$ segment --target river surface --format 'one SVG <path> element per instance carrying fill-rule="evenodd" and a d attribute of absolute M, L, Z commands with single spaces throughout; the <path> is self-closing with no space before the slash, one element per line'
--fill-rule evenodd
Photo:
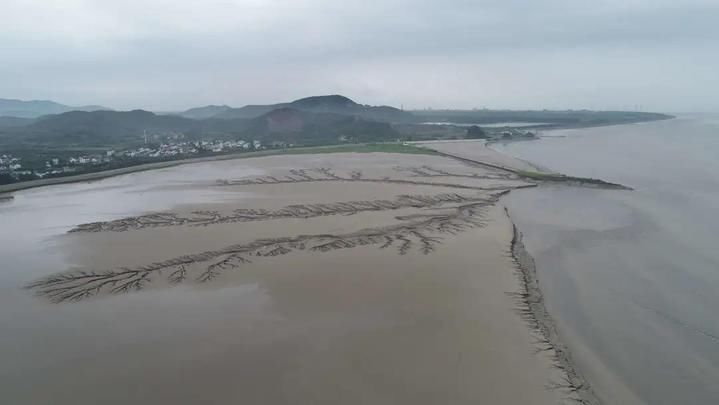
<path fill-rule="evenodd" d="M 719 404 L 719 209 L 719 115 L 683 115 L 671 120 L 629 125 L 547 132 L 541 140 L 494 145 L 495 149 L 566 174 L 598 178 L 631 186 L 636 191 L 614 191 L 557 187 L 544 187 L 512 193 L 507 200 L 511 215 L 523 233 L 526 246 L 535 259 L 539 278 L 549 311 L 556 318 L 560 331 L 572 350 L 576 362 L 604 403 L 697 404 Z"/>

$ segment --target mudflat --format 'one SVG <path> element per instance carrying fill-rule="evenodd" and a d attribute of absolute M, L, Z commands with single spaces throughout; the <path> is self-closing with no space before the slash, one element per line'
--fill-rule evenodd
<path fill-rule="evenodd" d="M 72 216 L 48 233 L 46 225 L 27 225 L 45 230 L 36 254 L 51 250 L 56 264 L 21 276 L 25 289 L 15 303 L 33 301 L 25 310 L 44 320 L 44 326 L 15 331 L 10 338 L 18 348 L 3 368 L 3 389 L 15 403 L 96 404 L 218 403 L 381 404 L 569 403 L 576 399 L 563 384 L 567 376 L 517 301 L 525 289 L 512 253 L 513 227 L 499 199 L 510 190 L 534 185 L 506 170 L 468 165 L 446 157 L 381 153 L 352 154 L 265 157 L 242 162 L 249 174 L 243 176 L 233 160 L 210 163 L 205 175 L 185 176 L 193 165 L 169 168 L 139 191 L 122 187 L 158 172 L 135 173 L 133 179 L 114 178 L 114 192 L 193 196 L 166 200 L 149 210 L 135 208 L 108 213 L 99 200 L 83 200 L 83 222 Z M 41 338 L 53 344 L 30 356 L 24 342 L 37 342 Z M 55 215 L 62 215 L 64 186 L 55 186 Z M 86 189 L 108 187 L 108 179 L 82 186 Z M 23 193 L 40 193 L 40 189 L 19 193 L 12 205 L 23 204 Z M 22 382 L 32 369 L 33 383 Z"/>

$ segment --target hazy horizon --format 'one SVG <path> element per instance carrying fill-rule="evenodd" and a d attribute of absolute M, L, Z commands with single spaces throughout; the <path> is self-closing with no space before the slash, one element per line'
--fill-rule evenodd
<path fill-rule="evenodd" d="M 688 0 L 678 4 L 670 0 L 588 1 L 541 0 L 527 4 L 519 0 L 438 2 L 398 0 L 377 5 L 358 2 L 304 1 L 217 0 L 200 2 L 157 0 L 110 2 L 95 0 L 61 0 L 37 2 L 5 0 L 0 21 L 0 43 L 5 57 L 0 68 L 0 98 L 55 101 L 74 106 L 96 104 L 122 110 L 141 108 L 156 111 L 175 111 L 210 104 L 238 106 L 282 102 L 313 95 L 342 94 L 360 103 L 402 106 L 406 109 L 445 108 L 637 110 L 675 113 L 719 111 L 718 87 L 719 3 L 709 0 Z"/>

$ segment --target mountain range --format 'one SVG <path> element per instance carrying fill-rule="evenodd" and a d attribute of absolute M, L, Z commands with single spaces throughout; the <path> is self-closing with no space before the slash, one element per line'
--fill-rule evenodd
<path fill-rule="evenodd" d="M 371 106 L 359 104 L 345 96 L 337 95 L 329 95 L 325 96 L 315 96 L 299 99 L 291 102 L 265 105 L 249 105 L 238 108 L 233 108 L 226 106 L 209 106 L 190 109 L 179 114 L 184 117 L 190 118 L 247 119 L 258 117 L 277 109 L 288 108 L 302 111 L 320 113 L 331 113 L 356 116 L 376 121 L 391 122 L 411 122 L 414 118 L 412 114 L 390 106 Z"/>
<path fill-rule="evenodd" d="M 27 101 L 12 99 L 4 99 L 0 98 L 0 117 L 35 118 L 50 114 L 58 114 L 73 111 L 86 111 L 109 110 L 108 108 L 95 105 L 81 106 L 77 107 L 69 106 L 52 101 L 46 100 L 35 100 Z"/>
<path fill-rule="evenodd" d="M 204 139 L 226 140 L 237 139 L 255 139 L 270 143 L 277 141 L 299 145 L 331 144 L 341 141 L 360 142 L 385 141 L 415 137 L 425 139 L 464 136 L 463 125 L 479 125 L 507 122 L 529 122 L 552 128 L 590 126 L 637 122 L 669 118 L 662 114 L 635 112 L 585 111 L 428 110 L 408 112 L 393 107 L 363 105 L 341 95 L 307 97 L 289 102 L 266 105 L 249 105 L 239 108 L 222 105 L 209 105 L 171 114 L 160 114 L 142 110 L 114 111 L 97 106 L 71 107 L 49 101 L 24 101 L 0 99 L 0 149 L 7 150 L 22 148 L 26 150 L 49 147 L 118 147 L 143 144 L 147 135 L 157 141 L 168 136 L 199 140 Z M 419 125 L 426 122 L 443 123 L 453 129 L 448 131 L 439 126 Z M 11 118 L 2 114 L 15 114 Z"/>
<path fill-rule="evenodd" d="M 189 109 L 178 114 L 176 114 L 186 118 L 197 119 L 204 119 L 211 118 L 220 114 L 233 108 L 225 105 L 207 105 L 209 106 L 198 107 Z"/>
<path fill-rule="evenodd" d="M 306 145 L 337 142 L 339 138 L 360 142 L 396 139 L 398 135 L 390 120 L 411 120 L 413 115 L 391 107 L 376 107 L 360 105 L 343 96 L 317 96 L 286 103 L 263 106 L 249 106 L 237 109 L 225 106 L 208 106 L 191 109 L 179 114 L 158 114 L 143 110 L 123 111 L 73 111 L 47 115 L 31 120 L 20 118 L 5 118 L 6 124 L 0 119 L 0 145 L 92 146 L 121 145 L 143 143 L 145 135 L 181 135 L 191 139 L 230 139 L 245 138 L 258 139 L 268 142 L 280 141 L 289 143 Z"/>

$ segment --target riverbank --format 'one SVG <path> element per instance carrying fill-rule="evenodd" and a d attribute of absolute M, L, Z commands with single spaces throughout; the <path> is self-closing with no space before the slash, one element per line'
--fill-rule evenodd
<path fill-rule="evenodd" d="M 599 188 L 603 189 L 632 190 L 631 187 L 594 178 L 572 176 L 547 170 L 539 167 L 532 163 L 500 152 L 493 149 L 483 140 L 459 140 L 457 141 L 431 142 L 416 142 L 415 144 L 435 151 L 439 155 L 458 160 L 470 165 L 485 167 L 502 170 L 518 176 L 523 179 L 542 183 L 561 184 L 569 186 Z"/>
<path fill-rule="evenodd" d="M 21 182 L 4 185 L 0 185 L 0 193 L 9 193 L 21 190 L 45 186 L 98 180 L 126 174 L 196 163 L 240 159 L 245 159 L 281 155 L 338 153 L 345 152 L 365 153 L 380 152 L 389 153 L 432 154 L 432 152 L 407 145 L 395 143 L 375 143 L 371 144 L 355 144 L 289 148 L 285 149 L 277 149 L 195 158 L 183 159 L 153 163 L 143 164 L 116 169 L 71 176 L 58 177 Z"/>

